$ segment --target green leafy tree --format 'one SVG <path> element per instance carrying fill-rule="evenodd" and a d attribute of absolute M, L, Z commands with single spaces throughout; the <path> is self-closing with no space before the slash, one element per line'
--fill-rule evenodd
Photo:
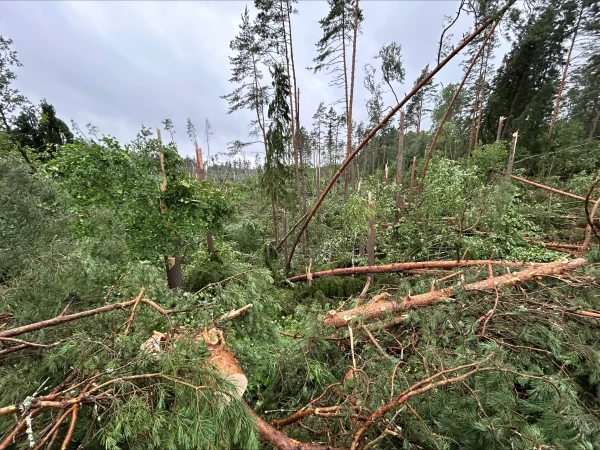
<path fill-rule="evenodd" d="M 31 107 L 25 109 L 15 118 L 11 134 L 19 147 L 24 148 L 28 147 L 32 149 L 43 162 L 54 157 L 58 148 L 67 144 L 73 141 L 73 135 L 65 122 L 56 116 L 55 108 L 45 100 L 42 100 L 38 109 Z"/>
<path fill-rule="evenodd" d="M 84 216 L 97 205 L 104 205 L 114 210 L 116 217 L 126 225 L 128 245 L 139 260 L 148 260 L 168 267 L 167 256 L 183 259 L 187 248 L 200 248 L 207 229 L 217 232 L 232 212 L 232 204 L 220 190 L 205 182 L 200 183 L 187 175 L 184 162 L 177 152 L 174 144 L 164 145 L 147 129 L 143 128 L 131 145 L 122 146 L 114 138 L 105 138 L 95 145 L 79 140 L 60 149 L 48 169 L 75 198 L 81 212 Z M 164 153 L 164 163 L 167 182 L 165 192 L 159 190 L 160 152 Z"/>
<path fill-rule="evenodd" d="M 0 131 L 10 133 L 13 127 L 11 123 L 18 112 L 29 105 L 29 103 L 25 96 L 18 90 L 11 86 L 17 76 L 12 69 L 22 66 L 18 58 L 16 51 L 12 49 L 13 40 L 0 36 Z M 30 167 L 34 167 L 24 147 L 20 145 L 16 147 L 22 157 Z M 11 144 L 15 143 L 11 138 Z"/>

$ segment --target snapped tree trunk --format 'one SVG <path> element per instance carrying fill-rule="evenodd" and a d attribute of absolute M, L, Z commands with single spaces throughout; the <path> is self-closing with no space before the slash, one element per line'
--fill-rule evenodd
<path fill-rule="evenodd" d="M 166 270 L 168 285 L 169 289 L 183 289 L 184 284 L 181 266 L 181 259 L 178 257 L 167 257 L 165 261 L 166 265 Z"/>
<path fill-rule="evenodd" d="M 288 259 L 285 265 L 285 272 L 288 273 L 291 267 L 291 262 L 296 248 L 303 234 L 306 229 L 327 195 L 333 187 L 348 165 L 352 164 L 352 161 L 376 134 L 401 108 L 453 58 L 489 26 L 506 12 L 517 0 L 509 0 L 493 17 L 486 20 L 457 46 L 453 51 L 418 83 L 404 98 L 401 102 L 391 109 L 391 110 L 367 135 L 343 163 L 336 172 L 309 213 L 306 219 L 302 225 L 292 245 Z"/>
<path fill-rule="evenodd" d="M 512 173 L 513 168 L 517 141 L 518 139 L 518 131 L 514 132 L 516 133 L 513 133 L 510 153 L 508 162 L 507 166 L 506 177 L 507 180 L 510 180 Z"/>
<path fill-rule="evenodd" d="M 505 116 L 501 116 L 499 117 L 497 133 L 496 138 L 496 142 L 498 142 L 501 140 L 503 127 L 504 122 L 506 119 L 506 117 Z"/>

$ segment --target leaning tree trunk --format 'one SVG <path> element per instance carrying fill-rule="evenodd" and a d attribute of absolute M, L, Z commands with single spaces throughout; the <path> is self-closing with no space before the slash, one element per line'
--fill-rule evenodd
<path fill-rule="evenodd" d="M 295 249 L 308 225 L 318 210 L 324 199 L 333 187 L 338 179 L 344 172 L 346 168 L 372 138 L 400 109 L 454 57 L 466 46 L 496 20 L 498 20 L 517 0 L 509 0 L 493 17 L 487 20 L 462 41 L 448 56 L 421 80 L 405 97 L 399 104 L 392 108 L 390 112 L 374 127 L 350 155 L 346 159 L 338 169 L 304 221 L 291 247 L 289 257 L 285 264 L 285 272 L 289 272 Z"/>
<path fill-rule="evenodd" d="M 495 21 L 490 31 L 485 38 L 480 48 L 477 53 L 473 58 L 463 77 L 461 82 L 451 100 L 438 127 L 427 152 L 424 165 L 423 172 L 421 176 L 421 183 L 423 183 L 434 149 L 443 127 L 449 117 L 451 112 L 458 97 L 467 79 L 480 55 L 481 55 L 488 41 L 494 32 L 498 22 Z"/>
<path fill-rule="evenodd" d="M 558 116 L 560 104 L 562 99 L 562 94 L 565 86 L 568 70 L 570 65 L 572 52 L 574 47 L 580 23 L 582 18 L 583 10 L 583 5 L 582 3 L 577 21 L 575 26 L 571 43 L 568 53 L 561 81 L 557 95 L 553 112 L 550 122 L 548 134 L 551 136 L 553 131 L 554 126 Z"/>

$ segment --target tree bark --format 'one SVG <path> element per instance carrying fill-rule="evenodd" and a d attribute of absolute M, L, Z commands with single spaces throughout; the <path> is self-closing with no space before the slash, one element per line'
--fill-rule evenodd
<path fill-rule="evenodd" d="M 181 266 L 181 259 L 178 257 L 167 257 L 165 262 L 167 275 L 168 287 L 171 289 L 183 289 L 184 284 Z"/>
<path fill-rule="evenodd" d="M 395 197 L 395 206 L 396 210 L 395 215 L 395 224 L 399 221 L 403 207 L 403 198 L 402 194 L 400 190 L 402 184 L 403 174 L 403 157 L 404 137 L 404 133 L 405 113 L 403 109 L 400 112 L 399 132 L 398 145 L 397 165 L 396 182 L 396 186 L 397 190 Z"/>
<path fill-rule="evenodd" d="M 507 166 L 506 177 L 507 180 L 510 180 L 511 177 L 514 164 L 515 153 L 516 151 L 516 146 L 518 138 L 518 131 L 514 132 L 516 133 L 513 133 L 510 153 L 508 162 Z"/>
<path fill-rule="evenodd" d="M 289 272 L 295 249 L 300 240 L 303 233 L 314 216 L 324 199 L 335 184 L 337 180 L 344 172 L 347 166 L 352 163 L 352 160 L 373 137 L 402 107 L 417 92 L 427 83 L 456 55 L 491 24 L 504 14 L 517 0 L 509 0 L 505 6 L 475 30 L 466 38 L 437 66 L 419 83 L 410 91 L 400 103 L 393 108 L 382 120 L 379 124 L 375 126 L 357 147 L 342 164 L 338 170 L 334 175 L 313 207 L 300 229 L 290 250 L 290 254 L 288 260 L 285 265 L 285 271 Z"/>
<path fill-rule="evenodd" d="M 211 355 L 210 360 L 222 377 L 226 379 L 246 377 L 234 356 L 225 344 L 221 330 L 214 328 L 209 331 L 202 334 Z M 304 443 L 293 440 L 283 433 L 277 430 L 261 418 L 243 399 L 242 401 L 247 411 L 252 415 L 256 422 L 261 440 L 262 440 L 278 450 L 340 450 L 322 446 L 317 444 Z"/>
<path fill-rule="evenodd" d="M 573 32 L 573 36 L 571 42 L 562 76 L 562 77 L 554 107 L 552 116 L 550 122 L 548 133 L 551 137 L 553 130 L 553 128 L 558 117 L 559 109 L 562 98 L 562 94 L 565 86 L 569 67 L 570 65 L 572 52 L 574 47 L 582 17 L 584 7 L 582 2 L 577 21 Z"/>
<path fill-rule="evenodd" d="M 286 214 L 285 209 L 281 209 L 282 219 L 282 230 L 284 234 L 284 236 L 287 236 L 287 231 Z M 284 257 L 287 258 L 288 250 L 287 240 L 284 240 L 283 243 L 284 253 Z"/>
<path fill-rule="evenodd" d="M 485 38 L 480 48 L 477 53 L 473 58 L 462 79 L 461 82 L 451 100 L 438 127 L 427 152 L 421 178 L 421 182 L 423 182 L 436 144 L 444 125 L 449 117 L 456 101 L 464 85 L 476 62 L 482 53 L 489 39 L 490 39 L 494 32 L 498 22 L 494 22 L 490 31 Z"/>
<path fill-rule="evenodd" d="M 395 263 L 391 264 L 340 268 L 317 272 L 312 273 L 312 279 L 328 276 L 362 275 L 372 273 L 384 273 L 405 272 L 417 269 L 448 269 L 479 266 L 496 265 L 510 267 L 523 267 L 533 264 L 531 263 L 490 260 L 463 260 L 459 261 L 431 261 L 413 262 Z M 287 279 L 290 282 L 306 281 L 306 274 L 302 275 L 294 276 Z"/>
<path fill-rule="evenodd" d="M 296 87 L 295 72 L 293 78 L 293 86 L 292 83 L 292 75 L 290 63 L 291 43 L 290 44 L 290 52 L 288 52 L 288 41 L 286 27 L 286 21 L 291 26 L 291 23 L 289 15 L 289 7 L 288 0 L 286 0 L 286 11 L 284 14 L 283 5 L 283 0 L 279 0 L 280 8 L 285 53 L 284 53 L 286 64 L 288 82 L 290 86 L 289 92 L 290 112 L 290 128 L 293 151 L 293 155 L 295 170 L 295 176 L 297 200 L 299 209 L 301 208 L 301 195 L 299 169 L 299 160 L 297 136 L 296 137 L 297 132 L 295 119 L 296 117 L 296 110 L 293 99 L 296 95 Z M 290 42 L 291 40 L 291 28 L 290 29 Z"/>
<path fill-rule="evenodd" d="M 477 121 L 475 134 L 474 145 L 474 149 L 477 149 L 479 146 L 479 136 L 483 114 L 483 107 L 485 95 L 486 79 L 487 75 L 489 55 L 491 50 L 489 44 L 487 50 L 485 53 L 483 73 L 482 75 L 478 107 L 477 112 Z"/>
<path fill-rule="evenodd" d="M 408 201 L 409 205 L 412 205 L 413 199 L 413 192 L 414 188 L 415 180 L 416 162 L 417 158 L 415 155 L 413 158 L 411 169 L 411 175 L 409 189 L 408 197 Z"/>
<path fill-rule="evenodd" d="M 275 245 L 276 247 L 279 243 L 278 224 L 276 209 L 276 204 L 274 196 L 271 196 L 272 222 L 273 220 L 274 237 Z"/>
<path fill-rule="evenodd" d="M 371 213 L 368 223 L 369 227 L 368 241 L 367 256 L 367 262 L 371 267 L 375 265 L 375 258 L 374 254 L 375 250 L 375 216 L 374 205 L 372 199 L 372 195 L 370 191 L 368 194 L 368 207 Z M 371 273 L 367 274 L 371 284 L 374 280 L 374 275 Z"/>
<path fill-rule="evenodd" d="M 197 180 L 202 181 L 206 180 L 206 173 L 203 161 L 202 149 L 196 144 L 195 147 L 196 156 L 197 174 Z"/>
<path fill-rule="evenodd" d="M 345 31 L 346 27 L 345 20 L 346 19 L 345 10 L 342 13 L 342 25 L 341 29 L 342 43 L 342 47 L 341 49 L 342 53 L 343 73 L 344 79 L 345 107 L 346 119 L 348 119 L 349 111 L 350 108 L 349 103 L 349 92 L 347 71 L 346 48 L 346 36 Z M 348 195 L 349 172 L 344 172 L 344 201 L 347 201 Z M 349 156 L 349 150 L 350 149 L 346 148 L 346 161 Z M 336 150 L 337 148 L 337 132 L 336 134 Z M 292 246 L 292 255 L 294 250 Z"/>
<path fill-rule="evenodd" d="M 348 110 L 346 116 L 347 127 L 346 146 L 346 158 L 348 158 L 352 152 L 352 104 L 354 100 L 354 78 L 356 70 L 356 41 L 358 33 L 358 0 L 354 4 L 354 37 L 352 41 L 352 58 L 350 72 L 350 95 L 348 101 Z M 351 163 L 346 172 L 346 182 L 344 188 L 344 200 L 348 200 L 348 183 L 354 184 L 354 167 Z"/>
<path fill-rule="evenodd" d="M 499 142 L 501 140 L 503 127 L 504 122 L 506 119 L 506 117 L 504 116 L 500 116 L 499 119 L 497 131 L 496 140 L 495 142 Z"/>
<path fill-rule="evenodd" d="M 590 139 L 594 138 L 598 125 L 600 121 L 600 110 L 599 110 L 594 118 L 593 118 L 588 137 Z"/>
<path fill-rule="evenodd" d="M 387 300 L 377 301 L 372 301 L 349 310 L 337 312 L 330 315 L 324 320 L 324 324 L 333 326 L 337 328 L 346 326 L 354 319 L 359 317 L 366 322 L 380 319 L 390 314 L 396 314 L 420 307 L 429 306 L 438 301 L 455 296 L 456 288 L 451 287 L 414 296 L 408 296 L 400 301 Z M 566 262 L 559 261 L 553 263 L 537 264 L 513 274 L 505 274 L 462 286 L 461 289 L 465 291 L 477 291 L 495 289 L 501 286 L 513 285 L 543 276 L 553 276 L 568 271 L 583 267 L 588 264 L 585 259 L 580 258 Z"/>
<path fill-rule="evenodd" d="M 510 178 L 523 183 L 558 194 L 564 196 L 577 200 L 581 201 L 586 202 L 586 198 L 567 192 L 563 191 L 544 185 L 513 175 L 510 175 Z M 501 174 L 505 174 L 506 173 L 499 171 L 495 171 Z"/>

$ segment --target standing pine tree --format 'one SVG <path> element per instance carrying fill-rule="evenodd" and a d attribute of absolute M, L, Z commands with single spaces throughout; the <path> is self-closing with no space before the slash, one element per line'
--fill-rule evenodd
<path fill-rule="evenodd" d="M 408 103 L 406 111 L 406 119 L 407 127 L 415 127 L 415 129 L 417 136 L 420 134 L 422 121 L 427 110 L 427 106 L 431 99 L 432 99 L 434 87 L 431 81 L 429 81 L 412 97 Z M 416 79 L 414 84 L 415 86 L 421 82 L 429 73 L 429 64 L 422 71 L 418 78 Z"/>
<path fill-rule="evenodd" d="M 312 68 L 314 72 L 326 70 L 327 74 L 333 76 L 329 85 L 344 89 L 344 95 L 342 100 L 345 106 L 344 110 L 347 123 L 346 157 L 351 153 L 352 99 L 353 95 L 356 49 L 356 38 L 360 24 L 363 19 L 362 11 L 358 7 L 358 0 L 327 0 L 331 11 L 319 22 L 323 31 L 323 37 L 316 43 L 318 54 L 314 61 L 316 65 Z M 352 178 L 352 166 L 350 164 L 345 181 L 345 197 L 347 199 L 348 185 Z M 352 51 L 350 63 L 348 63 L 348 49 L 352 44 Z M 350 64 L 350 80 L 347 79 Z"/>
<path fill-rule="evenodd" d="M 260 67 L 264 64 L 265 50 L 263 43 L 256 34 L 256 29 L 251 22 L 247 7 L 242 15 L 242 22 L 239 33 L 230 44 L 231 49 L 236 52 L 234 56 L 229 57 L 232 74 L 230 81 L 238 85 L 230 94 L 222 96 L 229 104 L 228 114 L 243 109 L 249 109 L 257 116 L 251 123 L 252 128 L 251 136 L 261 138 L 264 145 L 265 153 L 267 152 L 266 124 L 264 108 L 267 104 L 269 95 L 269 88 L 260 84 L 263 77 Z M 246 143 L 239 143 L 242 148 Z"/>
<path fill-rule="evenodd" d="M 285 161 L 286 147 L 290 138 L 290 133 L 289 129 L 291 120 L 289 104 L 287 102 L 290 88 L 287 75 L 282 65 L 274 65 L 270 72 L 273 79 L 272 85 L 274 94 L 268 108 L 268 117 L 271 122 L 266 135 L 267 147 L 264 172 L 261 179 L 262 184 L 269 195 L 271 200 L 275 244 L 279 243 L 277 212 L 277 207 L 279 200 L 285 193 L 286 171 Z"/>

